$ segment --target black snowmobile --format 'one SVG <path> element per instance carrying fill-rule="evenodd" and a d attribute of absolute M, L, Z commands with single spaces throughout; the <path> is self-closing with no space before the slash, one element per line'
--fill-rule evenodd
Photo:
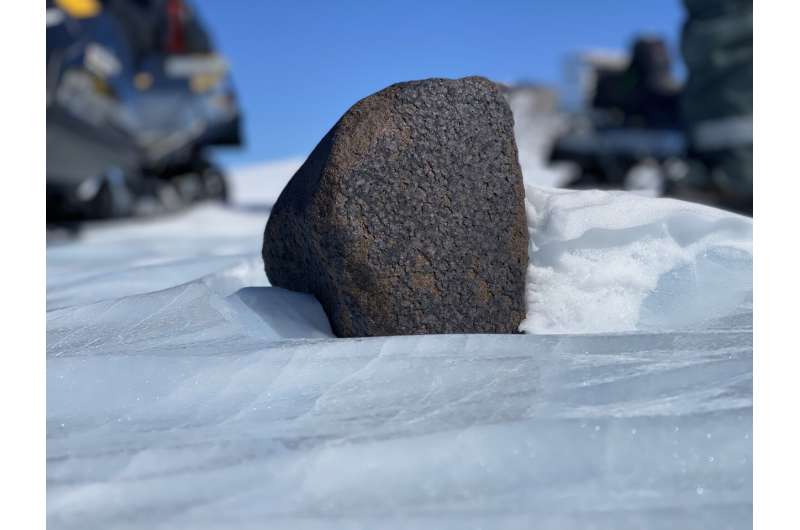
<path fill-rule="evenodd" d="M 148 214 L 176 209 L 199 200 L 227 198 L 225 174 L 208 159 L 209 146 L 241 145 L 240 112 L 225 60 L 215 52 L 209 36 L 191 6 L 182 0 L 47 0 L 47 223 Z"/>
<path fill-rule="evenodd" d="M 662 192 L 663 183 L 670 178 L 680 178 L 680 173 L 685 170 L 685 136 L 679 110 L 681 87 L 672 76 L 670 59 L 664 42 L 655 38 L 638 38 L 634 44 L 630 59 L 592 54 L 581 57 L 578 63 L 586 107 L 571 117 L 569 130 L 556 140 L 550 155 L 550 162 L 574 162 L 581 170 L 567 187 L 586 188 L 649 189 L 656 193 Z"/>

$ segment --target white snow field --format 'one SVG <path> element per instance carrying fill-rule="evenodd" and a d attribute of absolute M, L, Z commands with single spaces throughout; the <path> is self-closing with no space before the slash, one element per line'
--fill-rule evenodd
<path fill-rule="evenodd" d="M 47 246 L 47 511 L 49 528 L 246 529 L 322 528 L 687 529 L 750 528 L 752 514 L 752 220 L 688 203 L 619 193 L 562 191 L 528 185 L 528 213 L 531 237 L 527 316 L 524 335 L 442 335 L 336 339 L 314 297 L 269 287 L 260 260 L 261 237 L 269 206 L 299 162 L 292 161 L 239 172 L 232 207 L 205 205 L 173 217 L 90 227 L 78 240 Z"/>

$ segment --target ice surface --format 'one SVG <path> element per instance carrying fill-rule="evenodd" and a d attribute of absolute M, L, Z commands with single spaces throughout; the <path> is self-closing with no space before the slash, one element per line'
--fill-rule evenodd
<path fill-rule="evenodd" d="M 571 192 L 527 188 L 532 239 L 529 302 L 526 336 L 467 335 L 334 339 L 321 308 L 311 296 L 269 287 L 259 258 L 262 229 L 274 194 L 230 207 L 203 206 L 175 217 L 89 228 L 77 241 L 48 246 L 47 383 L 47 509 L 50 528 L 708 528 L 749 528 L 752 515 L 752 340 L 751 221 L 713 209 L 619 193 Z M 240 189 L 257 185 L 259 173 L 276 179 L 264 188 L 280 190 L 292 163 L 251 169 Z"/>

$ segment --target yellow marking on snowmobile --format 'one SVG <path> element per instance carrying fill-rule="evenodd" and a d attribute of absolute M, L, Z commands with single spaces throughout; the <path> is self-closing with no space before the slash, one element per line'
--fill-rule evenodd
<path fill-rule="evenodd" d="M 153 82 L 153 77 L 150 73 L 146 72 L 138 72 L 134 77 L 134 83 L 137 89 L 141 91 L 147 90 L 152 86 Z"/>
<path fill-rule="evenodd" d="M 106 80 L 96 75 L 92 75 L 91 78 L 92 86 L 95 92 L 104 96 L 113 96 L 114 91 L 112 87 L 106 82 Z"/>
<path fill-rule="evenodd" d="M 190 86 L 191 90 L 197 93 L 201 93 L 206 92 L 218 84 L 221 78 L 221 76 L 214 74 L 198 74 L 191 77 L 190 82 Z"/>
<path fill-rule="evenodd" d="M 69 15 L 74 18 L 88 18 L 96 16 L 102 11 L 102 6 L 99 0 L 56 0 L 56 4 Z"/>

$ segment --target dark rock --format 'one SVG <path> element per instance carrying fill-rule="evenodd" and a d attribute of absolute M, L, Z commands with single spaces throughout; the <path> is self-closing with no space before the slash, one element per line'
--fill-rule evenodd
<path fill-rule="evenodd" d="M 513 133 L 513 117 L 498 87 L 487 79 L 472 77 L 457 80 L 433 79 L 395 84 L 356 103 L 324 137 L 282 192 L 269 217 L 264 237 L 263 256 L 268 277 L 272 285 L 314 294 L 322 304 L 338 337 L 436 333 L 515 333 L 525 314 L 525 278 L 528 256 L 523 184 Z"/>

